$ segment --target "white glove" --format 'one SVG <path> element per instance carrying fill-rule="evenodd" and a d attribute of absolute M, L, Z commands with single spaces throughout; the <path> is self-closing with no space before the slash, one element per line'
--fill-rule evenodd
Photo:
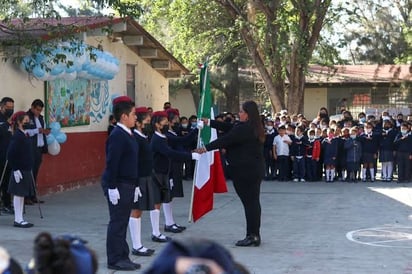
<path fill-rule="evenodd" d="M 201 120 L 200 119 L 197 123 L 197 127 L 199 130 L 203 129 L 204 125 L 204 122 Z"/>
<path fill-rule="evenodd" d="M 139 187 L 137 187 L 135 188 L 134 197 L 134 203 L 136 203 L 139 199 L 139 197 L 142 197 L 142 194 Z"/>
<path fill-rule="evenodd" d="M 201 156 L 201 154 L 194 152 L 192 152 L 192 160 L 199 160 Z"/>
<path fill-rule="evenodd" d="M 169 179 L 170 189 L 172 189 L 174 185 L 173 179 Z"/>
<path fill-rule="evenodd" d="M 19 183 L 23 177 L 22 178 L 22 174 L 20 170 L 17 170 L 13 172 L 13 173 L 15 180 L 16 183 Z"/>
<path fill-rule="evenodd" d="M 118 203 L 119 198 L 120 200 L 120 195 L 118 189 L 116 188 L 114 189 L 108 189 L 108 194 L 110 202 L 114 205 L 117 205 Z"/>

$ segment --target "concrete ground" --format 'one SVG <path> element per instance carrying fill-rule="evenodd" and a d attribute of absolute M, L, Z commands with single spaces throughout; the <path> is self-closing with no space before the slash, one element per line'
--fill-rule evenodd
<path fill-rule="evenodd" d="M 226 247 L 233 255 L 253 273 L 412 273 L 412 222 L 409 218 L 412 202 L 412 190 L 408 184 L 384 183 L 380 182 L 351 184 L 339 182 L 333 183 L 303 183 L 264 181 L 262 185 L 261 199 L 262 207 L 262 245 L 258 247 L 235 247 L 234 242 L 244 237 L 245 225 L 243 210 L 230 181 L 228 193 L 215 195 L 215 209 L 196 223 L 187 223 L 191 182 L 185 180 L 186 198 L 176 199 L 174 205 L 175 220 L 180 224 L 187 225 L 187 230 L 180 234 L 164 233 L 178 239 L 197 237 L 212 239 Z M 54 235 L 67 234 L 75 234 L 89 241 L 89 246 L 97 252 L 99 259 L 99 273 L 114 273 L 106 268 L 105 240 L 108 212 L 106 203 L 99 185 L 93 185 L 65 192 L 41 197 L 47 202 L 41 205 L 44 217 L 40 219 L 37 205 L 26 207 L 26 219 L 36 225 L 29 229 L 19 229 L 12 226 L 13 216 L 0 215 L 0 245 L 8 249 L 12 256 L 24 265 L 32 256 L 33 239 L 39 232 L 48 231 Z M 149 214 L 144 214 L 142 225 L 142 241 L 145 246 L 156 249 L 155 255 L 160 253 L 165 244 L 151 242 L 151 232 Z M 143 269 L 149 266 L 153 258 L 131 256 L 132 260 L 141 264 Z M 163 227 L 163 214 L 161 213 L 161 227 Z"/>

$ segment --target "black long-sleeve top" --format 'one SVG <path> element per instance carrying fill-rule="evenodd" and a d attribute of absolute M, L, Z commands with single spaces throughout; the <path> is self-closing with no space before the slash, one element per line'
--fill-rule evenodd
<path fill-rule="evenodd" d="M 152 151 L 150 145 L 150 143 L 147 136 L 146 137 L 143 133 L 136 131 L 138 130 L 134 130 L 134 135 L 138 144 L 139 149 L 138 158 L 138 177 L 141 178 L 151 176 L 153 167 L 153 158 Z"/>
<path fill-rule="evenodd" d="M 247 122 L 240 122 L 233 124 L 211 120 L 210 122 L 210 126 L 219 130 L 225 131 L 224 135 L 213 141 L 205 146 L 208 151 L 218 149 L 225 148 L 226 150 L 227 160 L 230 166 L 236 167 L 239 166 L 256 166 L 254 165 L 262 166 L 263 171 L 263 143 L 259 141 L 258 137 L 255 135 L 253 127 Z"/>
<path fill-rule="evenodd" d="M 406 134 L 408 135 L 403 136 L 402 133 L 398 133 L 394 141 L 394 147 L 397 152 L 406 152 L 412 155 L 412 137 L 411 133 Z"/>
<path fill-rule="evenodd" d="M 32 150 L 32 143 L 30 137 L 26 136 L 24 132 L 18 129 L 14 134 L 11 139 L 8 149 L 7 154 L 8 163 L 9 163 L 13 171 L 18 170 L 25 171 L 32 170 L 34 163 L 33 155 Z"/>
<path fill-rule="evenodd" d="M 170 161 L 173 160 L 183 161 L 190 160 L 192 157 L 190 152 L 185 152 L 172 149 L 168 144 L 166 136 L 162 135 L 156 132 L 152 135 L 150 146 L 153 153 L 153 169 L 155 173 L 164 174 L 168 174 L 170 169 Z"/>
<path fill-rule="evenodd" d="M 6 162 L 7 154 L 8 147 L 10 143 L 12 135 L 10 128 L 10 125 L 8 121 L 6 116 L 0 112 L 0 161 Z"/>
<path fill-rule="evenodd" d="M 112 189 L 116 188 L 119 183 L 138 185 L 138 159 L 139 147 L 133 134 L 130 134 L 120 126 L 116 126 L 106 141 L 106 166 L 102 180 L 103 187 L 107 187 Z"/>

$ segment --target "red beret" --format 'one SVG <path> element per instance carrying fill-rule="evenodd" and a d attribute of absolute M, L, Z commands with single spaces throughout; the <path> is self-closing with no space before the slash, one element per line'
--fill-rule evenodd
<path fill-rule="evenodd" d="M 136 114 L 139 113 L 148 113 L 149 111 L 147 107 L 136 107 L 135 110 Z"/>
<path fill-rule="evenodd" d="M 179 116 L 179 110 L 175 108 L 168 108 L 166 111 L 167 114 L 170 115 L 168 114 L 173 114 Z"/>
<path fill-rule="evenodd" d="M 28 114 L 24 111 L 17 111 L 19 112 L 15 112 L 11 118 L 11 121 L 13 124 L 16 123 L 16 119 L 20 116 L 22 115 L 26 115 Z"/>
<path fill-rule="evenodd" d="M 152 118 L 157 117 L 166 117 L 167 119 L 167 115 L 166 111 L 155 111 L 157 112 L 153 112 L 152 117 Z"/>
<path fill-rule="evenodd" d="M 132 101 L 130 97 L 126 96 L 120 96 L 113 99 L 113 105 L 123 102 L 133 103 L 132 102 Z"/>

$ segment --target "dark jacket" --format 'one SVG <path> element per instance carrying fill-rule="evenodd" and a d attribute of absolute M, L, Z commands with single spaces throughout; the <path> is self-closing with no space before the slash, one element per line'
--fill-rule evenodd
<path fill-rule="evenodd" d="M 152 151 L 150 147 L 150 141 L 149 143 L 148 137 L 144 137 L 144 136 L 136 132 L 136 129 L 133 133 L 135 137 L 138 144 L 139 149 L 138 158 L 138 174 L 139 178 L 147 177 L 152 175 L 153 163 Z"/>
<path fill-rule="evenodd" d="M 7 157 L 7 152 L 10 141 L 12 137 L 12 133 L 10 127 L 10 125 L 7 120 L 8 120 L 0 111 L 0 162 L 5 162 Z"/>
<path fill-rule="evenodd" d="M 29 117 L 29 125 L 30 125 L 29 129 L 36 129 L 35 117 L 32 111 L 30 109 L 26 112 Z M 43 136 L 44 145 L 42 148 L 42 153 L 47 153 L 48 151 L 48 147 L 47 143 L 46 136 L 44 133 Z M 33 148 L 37 148 L 37 134 L 29 138 L 31 139 Z M 45 126 L 44 118 L 41 114 L 38 118 L 43 129 Z"/>
<path fill-rule="evenodd" d="M 129 135 L 124 129 L 119 126 L 116 126 L 106 141 L 106 166 L 103 175 L 102 182 L 103 188 L 116 188 L 119 183 L 138 185 L 138 172 L 137 168 L 138 164 L 138 158 L 139 148 L 135 138 L 133 135 Z"/>
<path fill-rule="evenodd" d="M 12 170 L 15 171 L 15 170 L 26 171 L 31 171 L 33 167 L 34 161 L 33 157 L 31 141 L 29 137 L 25 133 L 18 129 L 17 129 L 11 139 L 8 149 L 7 154 L 7 158 Z"/>
<path fill-rule="evenodd" d="M 354 139 L 350 138 L 346 139 L 344 144 L 344 148 L 346 152 L 346 161 L 348 162 L 352 162 L 357 163 L 355 162 L 360 162 L 362 154 L 362 145 L 360 141 L 359 142 L 359 137 L 358 137 Z"/>
<path fill-rule="evenodd" d="M 236 167 L 243 167 L 248 168 L 253 167 L 260 168 L 263 174 L 264 169 L 263 144 L 255 135 L 254 130 L 248 122 L 240 122 L 233 124 L 211 120 L 210 122 L 210 126 L 219 130 L 225 131 L 227 133 L 205 146 L 208 151 L 222 148 L 226 149 L 226 155 L 229 166 Z"/>

